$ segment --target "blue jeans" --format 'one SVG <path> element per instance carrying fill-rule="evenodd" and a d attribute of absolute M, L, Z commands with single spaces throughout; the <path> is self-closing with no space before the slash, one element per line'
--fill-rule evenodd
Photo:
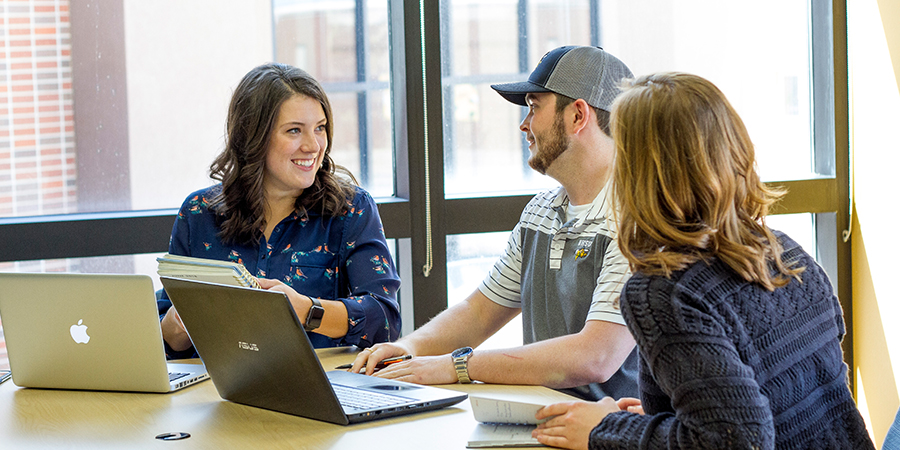
<path fill-rule="evenodd" d="M 893 422 L 886 435 L 882 446 L 882 450 L 900 450 L 900 409 L 898 412 Z"/>

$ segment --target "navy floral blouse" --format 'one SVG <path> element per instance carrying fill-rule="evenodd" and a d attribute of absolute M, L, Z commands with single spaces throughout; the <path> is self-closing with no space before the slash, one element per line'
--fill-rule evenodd
<path fill-rule="evenodd" d="M 310 210 L 306 216 L 295 213 L 287 217 L 276 226 L 268 241 L 262 236 L 257 245 L 224 245 L 218 237 L 220 217 L 209 209 L 209 201 L 222 189 L 220 184 L 191 194 L 182 205 L 174 225 L 169 246 L 169 254 L 233 261 L 243 264 L 250 273 L 262 278 L 277 279 L 292 287 L 296 292 L 313 297 L 344 302 L 348 312 L 349 330 L 344 338 L 334 339 L 312 332 L 307 335 L 316 348 L 349 345 L 368 347 L 376 343 L 397 340 L 402 323 L 396 296 L 400 281 L 387 246 L 380 218 L 375 202 L 367 192 L 358 187 L 347 214 L 337 217 L 327 217 Z M 193 348 L 177 353 L 166 345 L 167 356 L 174 359 L 198 356 Z M 158 303 L 160 317 L 165 314 L 171 303 L 163 290 Z"/>

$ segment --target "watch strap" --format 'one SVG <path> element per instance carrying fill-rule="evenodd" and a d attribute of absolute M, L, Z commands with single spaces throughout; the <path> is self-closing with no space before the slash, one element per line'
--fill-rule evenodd
<path fill-rule="evenodd" d="M 454 366 L 458 379 L 459 383 L 464 384 L 472 383 L 472 381 L 468 374 L 467 365 L 469 358 L 473 353 L 473 349 L 470 347 L 464 347 L 459 349 L 458 349 L 451 354 Z"/>

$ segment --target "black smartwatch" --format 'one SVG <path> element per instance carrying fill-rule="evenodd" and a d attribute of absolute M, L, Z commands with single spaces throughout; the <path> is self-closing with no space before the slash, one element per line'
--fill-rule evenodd
<path fill-rule="evenodd" d="M 320 327 L 325 310 L 318 299 L 310 297 L 312 303 L 305 321 L 304 328 L 307 332 L 312 331 Z"/>

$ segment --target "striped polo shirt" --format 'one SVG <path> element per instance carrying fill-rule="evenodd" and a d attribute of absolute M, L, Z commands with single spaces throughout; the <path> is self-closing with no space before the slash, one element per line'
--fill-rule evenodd
<path fill-rule="evenodd" d="M 501 306 L 521 309 L 523 320 L 523 340 L 526 344 L 580 332 L 587 320 L 601 320 L 625 325 L 619 309 L 619 294 L 630 274 L 628 263 L 618 248 L 611 202 L 611 184 L 607 183 L 583 214 L 567 219 L 568 196 L 564 188 L 560 187 L 538 194 L 528 203 L 509 238 L 506 250 L 483 281 L 479 289 L 485 296 Z M 636 357 L 634 351 L 621 370 L 610 381 L 594 388 L 584 387 L 592 392 L 573 392 L 584 398 L 593 399 L 597 396 L 610 395 L 616 398 L 636 393 Z M 611 382 L 617 386 L 607 386 Z"/>

